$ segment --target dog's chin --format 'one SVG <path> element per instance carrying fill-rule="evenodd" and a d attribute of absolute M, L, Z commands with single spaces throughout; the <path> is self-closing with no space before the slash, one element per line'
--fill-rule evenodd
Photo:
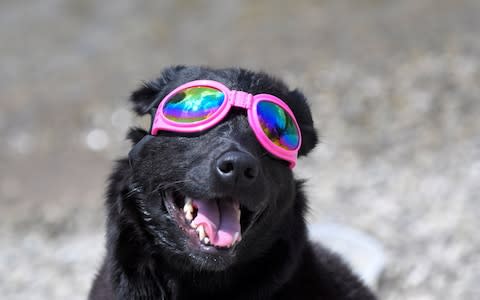
<path fill-rule="evenodd" d="M 238 200 L 230 197 L 203 199 L 194 199 L 178 191 L 164 191 L 162 195 L 165 212 L 169 215 L 169 219 L 179 228 L 178 232 L 182 234 L 180 240 L 184 241 L 184 251 L 182 260 L 191 262 L 192 268 L 211 271 L 221 271 L 234 264 L 236 260 L 238 250 L 242 247 L 242 240 L 245 240 L 245 236 L 260 216 L 260 212 L 256 213 L 241 205 Z"/>

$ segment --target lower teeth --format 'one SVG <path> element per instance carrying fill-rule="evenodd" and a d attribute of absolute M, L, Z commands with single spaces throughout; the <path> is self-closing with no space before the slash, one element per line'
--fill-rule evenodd
<path fill-rule="evenodd" d="M 206 234 L 203 226 L 201 225 L 197 227 L 197 230 L 196 230 L 200 239 L 200 240 L 204 240 L 206 238 Z"/>

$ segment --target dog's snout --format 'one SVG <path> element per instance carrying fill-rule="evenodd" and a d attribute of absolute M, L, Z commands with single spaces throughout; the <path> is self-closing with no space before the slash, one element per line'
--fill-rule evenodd
<path fill-rule="evenodd" d="M 256 179 L 259 173 L 258 161 L 251 155 L 247 153 L 238 151 L 231 151 L 223 154 L 217 159 L 215 172 L 218 179 L 223 183 L 235 187 L 245 187 L 253 183 Z"/>

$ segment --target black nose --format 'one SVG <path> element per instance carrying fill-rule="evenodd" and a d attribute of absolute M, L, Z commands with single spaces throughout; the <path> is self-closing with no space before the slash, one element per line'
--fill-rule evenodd
<path fill-rule="evenodd" d="M 259 172 L 258 161 L 251 155 L 247 153 L 238 151 L 231 151 L 223 154 L 217 159 L 215 172 L 218 178 L 223 183 L 235 187 L 245 187 L 252 184 L 257 177 Z"/>

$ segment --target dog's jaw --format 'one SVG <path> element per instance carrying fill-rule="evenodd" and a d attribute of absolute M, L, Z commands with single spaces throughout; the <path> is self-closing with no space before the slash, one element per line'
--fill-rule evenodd
<path fill-rule="evenodd" d="M 241 206 L 238 200 L 230 198 L 193 199 L 179 192 L 174 192 L 168 191 L 163 193 L 163 200 L 166 211 L 170 216 L 172 221 L 180 228 L 187 237 L 190 245 L 196 252 L 198 250 L 209 253 L 214 253 L 225 252 L 229 250 L 234 251 L 236 246 L 241 242 L 243 232 L 252 225 L 253 221 L 251 217 L 254 214 L 246 208 Z"/>

